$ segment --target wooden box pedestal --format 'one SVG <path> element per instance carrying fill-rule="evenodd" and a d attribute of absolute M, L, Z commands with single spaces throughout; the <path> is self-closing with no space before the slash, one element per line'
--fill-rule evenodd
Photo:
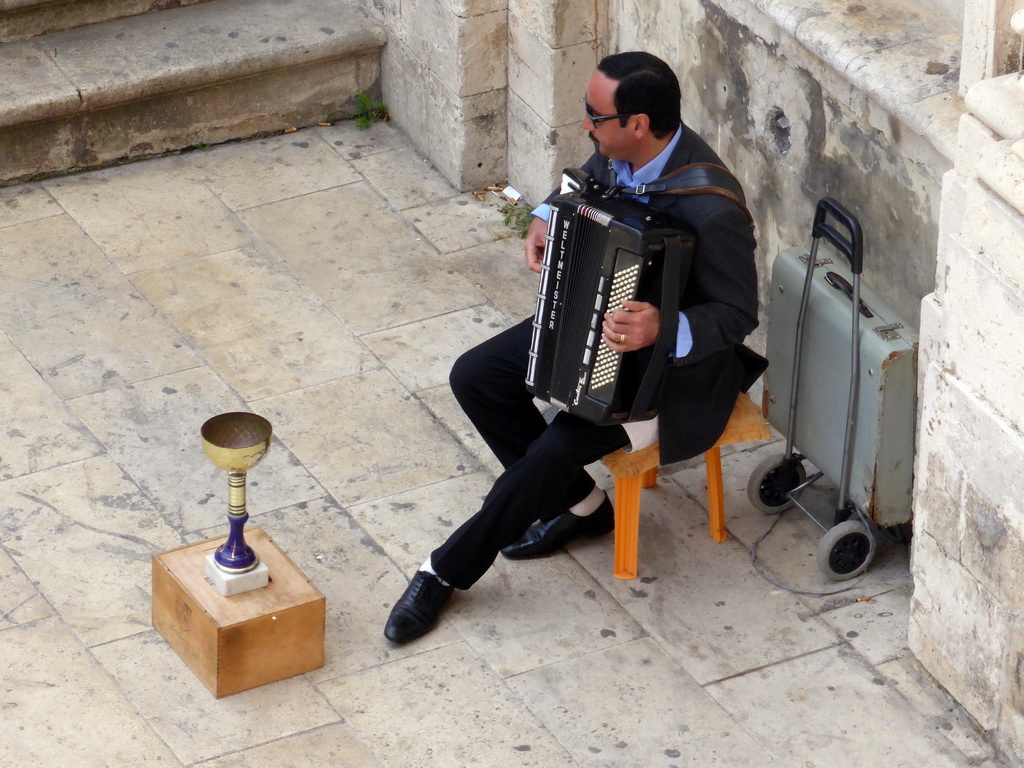
<path fill-rule="evenodd" d="M 260 528 L 246 530 L 246 541 L 269 567 L 269 586 L 229 597 L 222 596 L 205 576 L 205 558 L 226 540 L 224 536 L 153 555 L 153 625 L 206 686 L 218 698 L 298 675 L 324 666 L 325 598 L 292 562 Z"/>

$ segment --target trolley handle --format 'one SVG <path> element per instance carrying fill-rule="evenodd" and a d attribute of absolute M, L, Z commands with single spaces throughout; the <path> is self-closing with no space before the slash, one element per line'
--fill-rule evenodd
<path fill-rule="evenodd" d="M 816 239 L 824 236 L 831 243 L 849 260 L 852 274 L 858 275 L 862 272 L 863 262 L 863 236 L 859 221 L 834 199 L 826 197 L 819 200 L 816 208 L 812 232 L 812 237 Z M 825 222 L 828 214 L 844 226 L 849 234 L 849 238 L 845 237 L 834 227 Z"/>

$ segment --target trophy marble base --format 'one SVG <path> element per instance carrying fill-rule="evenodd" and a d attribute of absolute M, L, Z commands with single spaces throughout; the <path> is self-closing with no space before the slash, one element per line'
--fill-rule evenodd
<path fill-rule="evenodd" d="M 321 668 L 324 662 L 325 598 L 261 528 L 246 531 L 246 540 L 273 575 L 266 588 L 225 597 L 206 579 L 205 560 L 227 539 L 227 535 L 153 555 L 153 625 L 214 696 L 219 698 Z"/>
<path fill-rule="evenodd" d="M 245 573 L 226 573 L 220 570 L 217 566 L 214 553 L 206 556 L 206 574 L 215 587 L 222 596 L 231 596 L 268 586 L 269 580 L 269 570 L 266 565 L 261 559 L 255 568 Z"/>

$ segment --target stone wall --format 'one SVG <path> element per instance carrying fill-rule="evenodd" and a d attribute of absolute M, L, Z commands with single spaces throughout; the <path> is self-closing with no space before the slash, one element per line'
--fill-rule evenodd
<path fill-rule="evenodd" d="M 506 178 L 506 139 L 508 37 L 509 33 L 507 0 L 369 0 L 388 30 L 388 42 L 382 55 L 383 94 L 393 120 L 442 174 L 459 189 L 479 188 Z"/>
<path fill-rule="evenodd" d="M 515 0 L 510 4 L 508 148 L 509 180 L 532 202 L 540 201 L 550 192 L 565 167 L 580 165 L 594 149 L 582 128 L 582 98 L 587 82 L 599 59 L 607 53 L 607 32 L 603 1 L 585 0 Z"/>
<path fill-rule="evenodd" d="M 955 168 L 945 177 L 936 290 L 923 303 L 921 336 L 923 396 L 916 472 L 915 527 L 912 564 L 915 584 L 910 631 L 911 647 L 921 662 L 1009 751 L 1024 760 L 1024 557 L 1024 397 L 1020 394 L 1024 364 L 1024 148 L 1024 81 L 1018 73 L 979 82 L 968 91 Z"/>

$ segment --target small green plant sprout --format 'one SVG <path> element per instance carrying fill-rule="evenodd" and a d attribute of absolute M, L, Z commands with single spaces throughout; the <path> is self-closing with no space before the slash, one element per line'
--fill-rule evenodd
<path fill-rule="evenodd" d="M 504 214 L 505 225 L 514 230 L 521 239 L 525 239 L 528 230 L 531 222 L 531 214 L 533 207 L 528 205 L 521 199 L 516 202 L 509 202 L 499 207 L 499 211 Z"/>
<path fill-rule="evenodd" d="M 380 102 L 375 101 L 364 93 L 361 92 L 357 94 L 357 110 L 353 117 L 358 128 L 363 130 L 368 129 L 372 122 L 381 121 L 386 122 L 390 119 L 387 105 Z"/>

